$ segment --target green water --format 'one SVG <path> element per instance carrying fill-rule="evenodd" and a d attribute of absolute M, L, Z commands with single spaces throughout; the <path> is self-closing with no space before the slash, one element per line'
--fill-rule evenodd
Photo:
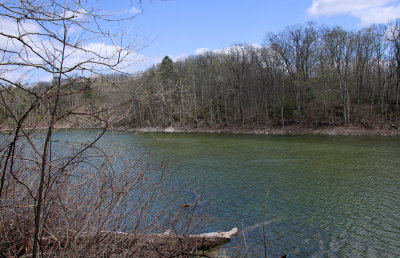
<path fill-rule="evenodd" d="M 236 226 L 244 231 L 250 252 L 255 256 L 263 255 L 262 223 L 267 189 L 270 185 L 266 219 L 268 240 L 275 239 L 268 246 L 268 253 L 273 257 L 285 254 L 302 257 L 400 257 L 400 137 L 282 136 L 263 136 L 253 135 L 162 133 L 150 134 L 108 133 L 102 144 L 108 148 L 118 146 L 127 147 L 144 145 L 150 149 L 156 162 L 162 159 L 168 160 L 177 185 L 190 180 L 192 189 L 206 193 L 203 205 L 214 213 L 214 220 L 208 225 L 207 230 L 214 231 L 226 231 Z M 92 133 L 77 130 L 68 132 L 70 139 L 72 134 L 84 138 Z M 243 239 L 239 236 L 229 246 L 243 245 Z M 58 131 L 58 137 L 64 137 L 66 131 Z"/>

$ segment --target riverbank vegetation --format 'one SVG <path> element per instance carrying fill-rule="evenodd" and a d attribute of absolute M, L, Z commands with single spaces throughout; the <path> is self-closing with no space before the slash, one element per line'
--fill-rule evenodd
<path fill-rule="evenodd" d="M 126 25 L 134 18 L 127 12 L 109 14 L 91 7 L 86 1 L 68 1 L 58 0 L 28 1 L 3 1 L 0 5 L 0 19 L 2 23 L 0 34 L 0 115 L 3 126 L 13 130 L 10 134 L 0 134 L 0 257 L 19 257 L 23 256 L 40 257 L 156 256 L 167 250 L 169 255 L 195 254 L 197 246 L 186 245 L 186 236 L 205 228 L 206 223 L 200 223 L 198 219 L 200 215 L 196 198 L 185 199 L 186 206 L 182 208 L 182 195 L 176 194 L 184 189 L 185 185 L 172 187 L 168 182 L 170 175 L 164 162 L 153 163 L 149 152 L 136 146 L 124 149 L 122 156 L 118 145 L 108 150 L 100 143 L 110 124 L 117 123 L 130 113 L 131 100 L 111 102 L 110 95 L 123 96 L 119 91 L 126 92 L 124 86 L 105 74 L 124 74 L 131 63 L 137 46 L 134 41 L 123 38 L 124 32 L 114 33 L 106 29 L 111 24 Z M 58 124 L 71 122 L 84 126 L 88 124 L 99 129 L 93 135 L 86 135 L 82 141 L 75 142 L 67 137 L 58 138 L 53 133 Z M 170 236 L 186 247 L 166 249 L 164 243 L 154 243 L 157 237 L 150 237 L 170 229 Z M 52 78 L 51 83 L 35 83 L 34 78 Z M 97 95 L 97 89 L 101 89 L 101 95 Z"/>
<path fill-rule="evenodd" d="M 133 18 L 128 12 L 108 14 L 87 6 L 87 2 L 58 0 L 40 1 L 25 0 L 0 2 L 0 19 L 5 25 L 0 34 L 0 121 L 2 129 L 12 129 L 11 135 L 0 134 L 0 256 L 89 256 L 127 255 L 145 256 L 154 245 L 136 252 L 136 245 L 122 254 L 115 250 L 125 245 L 113 232 L 122 231 L 136 236 L 158 233 L 171 228 L 178 240 L 204 228 L 198 208 L 197 196 L 180 206 L 173 197 L 179 197 L 177 186 L 168 185 L 165 165 L 154 166 L 149 153 L 132 148 L 123 152 L 132 154 L 124 159 L 118 152 L 118 146 L 112 151 L 102 149 L 99 142 L 109 128 L 161 127 L 216 128 L 249 127 L 276 125 L 283 127 L 290 123 L 305 125 L 341 125 L 360 124 L 366 127 L 389 127 L 397 129 L 399 124 L 400 48 L 400 25 L 373 26 L 353 33 L 338 27 L 320 27 L 314 24 L 294 26 L 276 34 L 266 34 L 265 46 L 235 45 L 225 50 L 205 53 L 174 62 L 168 56 L 159 64 L 138 75 L 133 75 L 128 71 L 138 47 L 133 39 L 125 39 L 123 30 L 119 33 L 113 33 L 107 29 L 108 24 L 128 25 Z M 92 127 L 101 129 L 80 143 L 54 137 L 56 127 Z M 198 250 L 178 250 L 174 255 L 193 255 Z M 51 78 L 50 81 L 37 82 L 37 78 Z"/>
<path fill-rule="evenodd" d="M 356 125 L 366 128 L 399 129 L 400 71 L 400 25 L 396 23 L 385 25 L 376 25 L 356 31 L 348 31 L 340 27 L 330 27 L 309 23 L 305 25 L 293 25 L 278 33 L 267 33 L 263 46 L 237 44 L 223 50 L 210 51 L 173 62 L 167 55 L 161 63 L 136 76 L 118 73 L 109 74 L 105 76 L 95 75 L 88 77 L 71 76 L 62 80 L 62 93 L 58 102 L 59 110 L 73 110 L 80 112 L 103 110 L 101 117 L 108 120 L 112 126 L 130 128 L 144 127 L 221 128 L 284 126 L 296 124 L 306 127 Z M 53 89 L 55 81 L 37 83 L 19 88 L 9 85 L 2 93 L 1 124 L 3 128 L 14 128 L 13 116 L 22 116 L 34 101 L 35 96 Z M 26 127 L 48 122 L 46 105 L 36 105 L 27 118 Z M 97 126 L 91 119 L 85 121 L 66 115 L 57 124 L 66 127 Z"/>

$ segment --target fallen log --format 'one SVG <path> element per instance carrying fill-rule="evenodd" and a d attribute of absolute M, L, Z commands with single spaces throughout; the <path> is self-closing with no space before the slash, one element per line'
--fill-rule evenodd
<path fill-rule="evenodd" d="M 195 243 L 194 248 L 200 250 L 209 249 L 230 242 L 231 238 L 239 233 L 236 227 L 231 230 L 226 232 L 217 232 L 198 234 L 191 235 L 185 236 L 180 236 L 175 234 L 171 231 L 167 231 L 156 236 L 161 237 L 160 241 L 166 241 L 177 238 L 177 237 L 190 242 Z"/>
<path fill-rule="evenodd" d="M 236 227 L 231 230 L 226 232 L 217 232 L 188 235 L 180 235 L 170 231 L 159 234 L 135 235 L 126 234 L 125 236 L 130 244 L 129 243 L 130 248 L 127 248 L 123 255 L 129 255 L 146 254 L 146 256 L 169 256 L 189 255 L 198 253 L 200 251 L 206 251 L 230 242 L 232 237 L 236 236 L 238 234 L 238 230 Z M 135 242 L 133 245 L 131 241 Z"/>
<path fill-rule="evenodd" d="M 56 256 L 64 256 L 66 253 L 73 256 L 80 256 L 95 257 L 99 256 L 106 257 L 156 257 L 165 256 L 169 257 L 176 256 L 192 256 L 230 242 L 231 238 L 238 234 L 238 230 L 236 227 L 231 230 L 226 232 L 216 232 L 200 234 L 182 235 L 167 230 L 166 232 L 157 234 L 141 234 L 107 231 L 103 231 L 93 235 L 85 234 L 78 236 L 69 235 L 69 237 L 62 237 L 57 239 L 53 237 L 43 237 L 40 242 L 41 249 L 45 255 Z M 13 256 L 6 248 L 1 248 L 0 253 L 4 257 Z M 23 251 L 29 255 L 31 251 L 29 247 L 24 246 Z"/>

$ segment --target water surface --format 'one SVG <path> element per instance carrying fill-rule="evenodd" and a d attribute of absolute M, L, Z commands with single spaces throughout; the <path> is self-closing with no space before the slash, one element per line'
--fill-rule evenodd
<path fill-rule="evenodd" d="M 262 222 L 264 215 L 264 205 L 268 188 L 269 194 L 266 217 L 267 233 L 267 240 L 276 239 L 268 244 L 268 252 L 272 257 L 285 254 L 302 257 L 399 257 L 400 250 L 400 137 L 322 136 L 266 136 L 254 135 L 165 133 L 147 134 L 140 134 L 109 132 L 100 144 L 107 148 L 125 148 L 145 146 L 151 150 L 155 162 L 168 160 L 177 185 L 190 181 L 193 191 L 206 193 L 203 204 L 215 216 L 206 229 L 210 231 L 226 231 L 236 226 L 245 231 L 246 243 L 253 256 L 263 256 Z M 92 132 L 77 130 L 61 131 L 55 137 L 67 137 L 79 140 L 88 136 Z M 242 238 L 236 238 L 229 246 L 244 245 Z"/>

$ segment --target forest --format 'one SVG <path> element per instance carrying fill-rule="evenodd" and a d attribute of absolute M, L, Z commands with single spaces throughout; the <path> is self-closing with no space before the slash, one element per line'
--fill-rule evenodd
<path fill-rule="evenodd" d="M 377 128 L 391 127 L 399 128 L 400 72 L 400 24 L 375 25 L 355 31 L 349 31 L 338 26 L 330 27 L 309 23 L 288 27 L 277 33 L 267 33 L 262 46 L 246 44 L 235 44 L 226 49 L 206 52 L 173 62 L 170 57 L 165 56 L 162 62 L 135 76 L 118 73 L 87 77 L 75 75 L 63 80 L 63 92 L 59 99 L 60 110 L 77 113 L 85 111 L 111 110 L 100 114 L 115 127 L 185 127 L 194 128 L 209 127 L 214 128 L 276 126 L 283 126 L 291 124 L 301 124 L 305 126 L 329 126 L 354 124 Z M 1 92 L 0 118 L 2 128 L 13 128 L 13 116 L 21 116 L 35 99 L 35 95 L 45 92 L 52 87 L 52 82 L 41 82 L 20 87 L 11 86 Z M 46 123 L 49 112 L 47 105 L 36 105 L 26 121 L 26 125 L 34 125 Z M 65 126 L 79 127 L 83 124 L 66 115 L 58 123 Z M 86 127 L 94 126 L 88 119 Z"/>
<path fill-rule="evenodd" d="M 201 194 L 194 194 L 196 186 L 181 180 L 176 184 L 167 162 L 125 139 L 129 144 L 122 147 L 118 142 L 108 142 L 107 136 L 115 137 L 110 129 L 161 128 L 249 128 L 303 126 L 307 128 L 356 125 L 370 128 L 399 129 L 400 75 L 400 21 L 351 31 L 338 26 L 329 27 L 312 23 L 290 26 L 277 33 L 265 33 L 263 45 L 235 44 L 225 49 L 210 51 L 178 60 L 165 56 L 161 63 L 135 74 L 128 68 L 140 48 L 134 38 L 126 37 L 125 28 L 131 28 L 134 17 L 132 1 L 129 10 L 111 14 L 92 7 L 92 1 L 42 0 L 0 2 L 0 124 L 0 257 L 112 257 L 198 256 L 201 248 L 193 243 L 193 234 L 204 232 L 210 219 L 202 210 Z M 391 174 L 387 177 L 382 167 L 372 164 L 392 182 L 382 184 L 382 190 L 397 180 L 391 175 L 395 169 L 387 169 Z M 263 241 L 266 258 L 267 243 L 265 218 L 267 202 L 264 203 Z M 59 128 L 97 128 L 95 130 L 54 130 Z M 71 136 L 71 131 L 79 131 L 79 138 Z M 258 186 L 262 184 L 253 177 Z"/>

